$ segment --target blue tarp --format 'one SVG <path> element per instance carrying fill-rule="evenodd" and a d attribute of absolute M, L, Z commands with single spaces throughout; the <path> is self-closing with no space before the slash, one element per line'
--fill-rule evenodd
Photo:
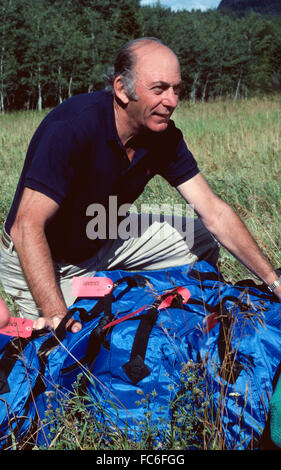
<path fill-rule="evenodd" d="M 188 363 L 200 364 L 202 377 L 198 377 L 203 384 L 213 415 L 221 425 L 218 429 L 227 449 L 241 450 L 257 447 L 268 418 L 269 402 L 273 392 L 273 381 L 281 360 L 281 305 L 273 295 L 250 283 L 234 286 L 224 281 L 215 268 L 204 261 L 194 264 L 157 271 L 127 272 L 121 271 L 99 272 L 97 276 L 110 278 L 116 284 L 124 278 L 135 280 L 123 282 L 116 286 L 110 299 L 111 319 L 120 319 L 137 310 L 136 315 L 103 331 L 108 334 L 103 336 L 97 358 L 92 365 L 90 381 L 85 384 L 87 394 L 93 397 L 93 412 L 97 416 L 97 402 L 106 414 L 100 413 L 99 419 L 109 419 L 132 437 L 141 433 L 145 407 L 140 404 L 142 396 L 154 396 L 150 406 L 152 424 L 156 424 L 160 433 L 171 419 L 171 403 L 181 393 L 183 368 Z M 93 357 L 100 331 L 96 328 L 108 305 L 95 298 L 78 299 L 70 309 L 74 318 L 82 319 L 83 327 L 80 333 L 68 332 L 57 341 L 53 333 L 45 331 L 18 347 L 21 351 L 12 369 L 7 373 L 7 366 L 2 372 L 2 383 L 8 385 L 10 390 L 0 394 L 0 440 L 5 444 L 6 440 L 3 436 L 13 433 L 24 440 L 24 434 L 39 414 L 41 420 L 52 397 L 52 407 L 60 406 L 71 390 L 78 375 L 87 371 Z M 174 302 L 168 309 L 150 309 L 158 297 L 178 287 L 183 287 L 191 293 L 187 303 Z M 0 371 L 3 364 L 3 357 L 7 357 L 7 337 L 0 337 Z M 40 432 L 40 444 L 47 444 L 48 428 L 44 433 Z M 147 330 L 149 323 L 142 321 L 149 313 L 153 326 L 148 335 Z M 136 383 L 128 373 L 131 369 L 136 376 Z M 143 352 L 141 345 L 147 340 L 147 346 Z M 136 335 L 140 338 L 136 347 Z M 24 420 L 16 416 L 28 416 Z M 132 357 L 134 348 L 138 352 Z"/>

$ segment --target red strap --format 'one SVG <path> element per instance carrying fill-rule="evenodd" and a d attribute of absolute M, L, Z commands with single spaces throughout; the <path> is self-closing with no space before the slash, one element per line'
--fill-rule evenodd
<path fill-rule="evenodd" d="M 180 294 L 183 300 L 183 303 L 186 303 L 189 299 L 191 295 L 190 291 L 187 289 L 183 287 L 177 287 L 171 291 L 171 295 L 165 298 L 161 304 L 159 305 L 158 309 L 161 309 L 170 307 L 174 298 L 174 297 L 176 294 Z M 169 292 L 170 291 L 166 292 L 169 293 Z"/>
<path fill-rule="evenodd" d="M 191 295 L 190 291 L 187 289 L 183 287 L 178 287 L 170 291 L 167 292 L 167 293 L 171 292 L 171 295 L 170 295 L 164 299 L 158 307 L 158 311 L 159 310 L 170 307 L 174 298 L 176 294 L 180 294 L 181 295 L 183 299 L 183 303 L 187 302 Z M 105 329 L 120 323 L 136 315 L 146 308 L 148 305 L 146 304 L 137 310 L 126 315 L 109 323 L 102 328 Z M 161 296 L 157 298 L 157 300 L 162 297 L 163 293 Z"/>
<path fill-rule="evenodd" d="M 108 328 L 124 321 L 130 318 L 139 313 L 147 307 L 147 305 L 144 305 L 137 310 L 128 314 L 121 318 L 115 320 L 109 323 L 103 327 L 103 329 Z"/>
<path fill-rule="evenodd" d="M 215 312 L 209 315 L 205 318 L 206 323 L 206 327 L 205 329 L 206 333 L 210 332 L 217 324 L 219 322 L 218 317 L 218 313 Z"/>

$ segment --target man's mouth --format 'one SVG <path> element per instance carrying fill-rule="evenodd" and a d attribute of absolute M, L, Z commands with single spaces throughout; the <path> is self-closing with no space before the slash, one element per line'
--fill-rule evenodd
<path fill-rule="evenodd" d="M 157 117 L 167 120 L 170 118 L 170 114 L 154 113 Z"/>

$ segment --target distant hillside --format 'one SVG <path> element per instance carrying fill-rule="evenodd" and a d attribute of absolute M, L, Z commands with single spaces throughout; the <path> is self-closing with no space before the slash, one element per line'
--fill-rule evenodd
<path fill-rule="evenodd" d="M 217 10 L 230 10 L 234 12 L 244 12 L 252 10 L 263 15 L 281 15 L 281 0 L 221 0 Z"/>

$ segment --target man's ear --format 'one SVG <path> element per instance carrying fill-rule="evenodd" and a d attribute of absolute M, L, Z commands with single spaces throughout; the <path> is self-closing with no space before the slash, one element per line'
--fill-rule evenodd
<path fill-rule="evenodd" d="M 129 99 L 125 90 L 124 87 L 121 76 L 117 76 L 114 81 L 113 86 L 115 95 L 119 101 L 120 100 L 123 104 L 123 105 L 127 105 L 129 103 Z"/>

